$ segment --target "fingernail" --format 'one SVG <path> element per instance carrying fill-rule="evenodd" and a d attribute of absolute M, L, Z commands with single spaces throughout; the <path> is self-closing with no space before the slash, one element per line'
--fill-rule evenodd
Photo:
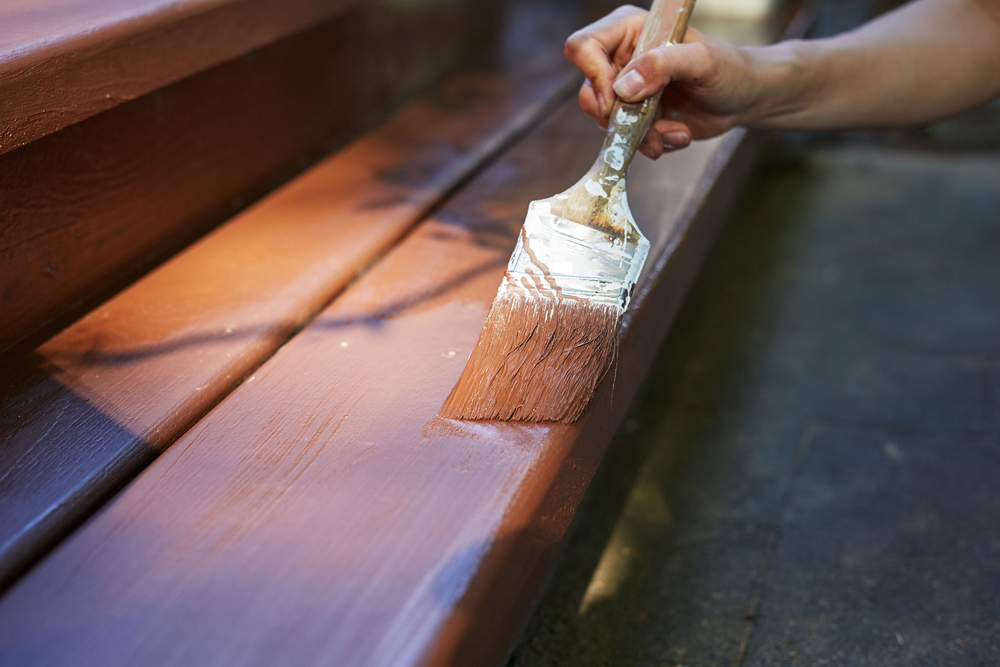
<path fill-rule="evenodd" d="M 686 133 L 678 131 L 670 132 L 663 135 L 664 142 L 664 146 L 670 148 L 670 149 L 683 148 L 690 144 L 690 138 Z"/>
<path fill-rule="evenodd" d="M 648 135 L 644 142 L 648 146 L 650 153 L 650 157 L 655 160 L 662 154 L 662 147 L 656 145 L 655 141 L 653 141 Z"/>
<path fill-rule="evenodd" d="M 599 107 L 599 112 L 601 115 L 605 115 L 607 111 L 606 110 L 606 104 L 605 100 L 603 96 L 600 92 L 596 92 L 596 96 Z"/>
<path fill-rule="evenodd" d="M 619 78 L 614 84 L 613 88 L 618 95 L 624 98 L 630 98 L 636 96 L 643 90 L 645 83 L 641 75 L 636 70 L 631 70 Z"/>

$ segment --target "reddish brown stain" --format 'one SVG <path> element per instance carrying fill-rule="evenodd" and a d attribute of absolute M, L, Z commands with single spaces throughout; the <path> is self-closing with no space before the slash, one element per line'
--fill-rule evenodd
<path fill-rule="evenodd" d="M 493 659 L 531 596 L 526 597 L 572 514 L 564 509 L 547 519 L 547 503 L 577 498 L 594 466 L 567 464 L 584 450 L 595 463 L 643 372 L 630 366 L 627 378 L 619 371 L 614 409 L 600 393 L 590 418 L 575 425 L 484 426 L 482 431 L 439 431 L 430 423 L 472 348 L 514 242 L 528 200 L 554 190 L 592 158 L 593 128 L 571 103 L 525 139 L 389 253 L 315 321 L 182 438 L 93 521 L 0 601 L 0 651 L 39 650 L 53 663 L 107 664 L 110 656 L 132 664 L 165 654 L 181 662 L 418 664 L 433 651 L 444 657 L 468 650 L 465 632 L 449 630 L 482 600 L 498 595 L 512 603 L 490 628 L 480 627 L 475 613 L 468 620 L 477 664 Z M 729 144 L 717 141 L 699 145 L 678 161 L 636 170 L 653 196 L 639 209 L 661 254 L 692 197 L 673 204 L 657 185 L 672 178 L 681 192 L 698 194 L 714 157 Z M 534 163 L 539 150 L 561 158 L 542 175 Z M 185 626 L 185 642 L 176 642 L 177 623 Z"/>
<path fill-rule="evenodd" d="M 650 262 L 625 321 L 613 402 L 610 382 L 601 383 L 591 411 L 577 425 L 448 424 L 433 418 L 476 339 L 529 201 L 561 189 L 592 156 L 592 125 L 570 103 L 448 202 L 191 430 L 81 530 L 0 599 L 0 663 L 29 655 L 38 663 L 83 665 L 180 663 L 205 664 L 491 664 L 501 659 L 597 464 L 691 280 L 746 166 L 742 132 L 697 145 L 667 162 L 637 165 L 630 181 L 633 211 L 652 242 Z"/>
<path fill-rule="evenodd" d="M 491 52 L 496 2 L 456 7 L 446 0 L 432 0 L 426 3 L 356 8 L 326 22 L 49 135 L 4 155 L 0 163 L 0 328 L 0 352 L 45 326 L 51 335 L 226 218 L 358 131 L 358 123 L 367 123 L 447 73 Z M 399 182 L 420 176 L 420 163 L 390 166 L 381 177 Z M 350 61 L 355 81 L 350 95 L 345 95 L 340 70 Z M 3 105 L 30 98 L 4 87 Z M 460 162 L 464 145 L 438 147 Z M 521 72 L 551 68 L 555 54 L 535 67 L 521 67 Z M 454 93 L 436 98 L 439 105 L 457 106 Z M 77 82 L 45 90 L 85 91 Z M 166 48 L 156 56 L 163 63 L 172 63 L 174 54 Z M 200 36 L 205 49 L 225 35 Z"/>
<path fill-rule="evenodd" d="M 563 95 L 564 66 L 542 61 L 538 67 L 513 74 L 472 74 L 455 77 L 401 110 L 391 119 L 189 248 L 25 357 L 8 359 L 0 405 L 0 467 L 7 471 L 0 480 L 0 583 L 12 577 L 124 482 L 243 379 L 246 374 L 368 264 L 394 242 L 450 189 L 537 116 L 553 97 Z"/>

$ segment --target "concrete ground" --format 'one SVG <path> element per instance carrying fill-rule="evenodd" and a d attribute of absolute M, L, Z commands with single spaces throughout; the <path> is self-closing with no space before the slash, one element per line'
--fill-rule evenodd
<path fill-rule="evenodd" d="M 517 667 L 625 665 L 1000 665 L 1000 106 L 995 104 L 929 130 L 889 135 L 776 136 L 701 274 L 580 511 L 551 582 L 509 664 Z"/>

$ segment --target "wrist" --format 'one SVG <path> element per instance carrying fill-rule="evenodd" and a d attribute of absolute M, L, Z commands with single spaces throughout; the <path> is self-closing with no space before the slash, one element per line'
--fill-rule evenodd
<path fill-rule="evenodd" d="M 753 128 L 788 129 L 795 127 L 797 118 L 801 117 L 808 106 L 808 85 L 813 58 L 813 46 L 810 42 L 799 40 L 790 40 L 769 46 L 757 47 L 746 47 L 740 50 L 744 55 L 747 71 L 749 101 L 745 109 L 737 115 L 735 124 Z"/>

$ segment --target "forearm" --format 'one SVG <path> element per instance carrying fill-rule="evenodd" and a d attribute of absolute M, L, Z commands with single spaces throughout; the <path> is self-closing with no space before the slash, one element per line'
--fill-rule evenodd
<path fill-rule="evenodd" d="M 738 122 L 747 126 L 793 129 L 832 129 L 850 127 L 909 126 L 923 124 L 983 103 L 1000 93 L 1000 3 L 996 0 L 921 0 L 885 15 L 853 32 L 822 40 L 790 41 L 771 46 L 744 50 L 755 80 L 756 98 Z"/>

